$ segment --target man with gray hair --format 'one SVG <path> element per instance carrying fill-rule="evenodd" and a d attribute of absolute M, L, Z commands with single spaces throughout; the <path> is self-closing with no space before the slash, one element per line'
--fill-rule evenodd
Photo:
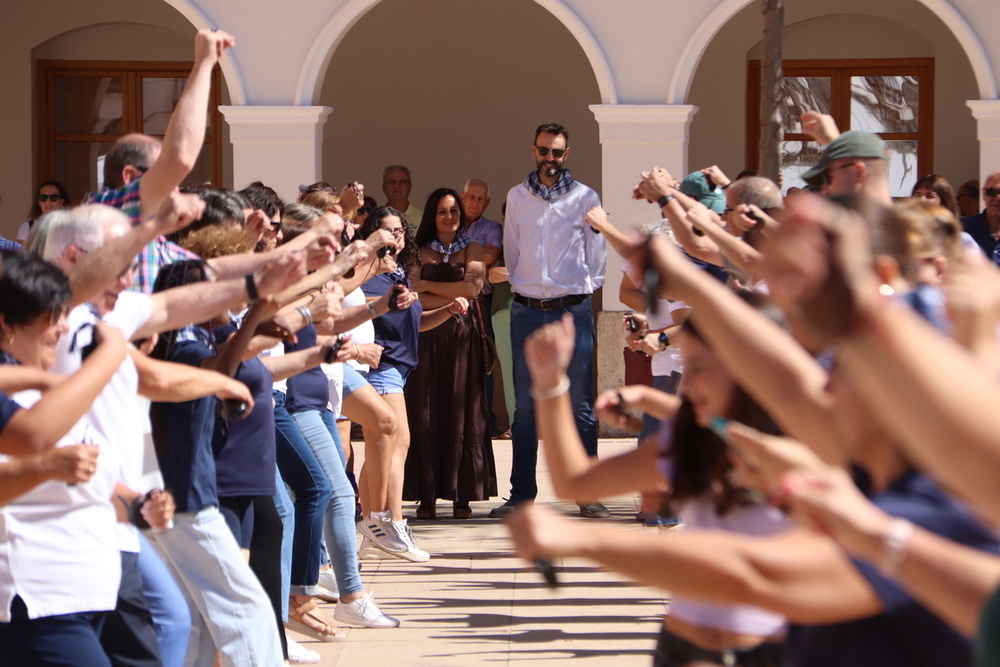
<path fill-rule="evenodd" d="M 383 174 L 382 189 L 387 198 L 386 205 L 394 208 L 401 212 L 408 227 L 414 234 L 419 226 L 423 215 L 423 210 L 416 207 L 410 203 L 409 198 L 412 188 L 412 181 L 410 169 L 406 166 L 401 164 L 392 164 L 384 167 Z"/>

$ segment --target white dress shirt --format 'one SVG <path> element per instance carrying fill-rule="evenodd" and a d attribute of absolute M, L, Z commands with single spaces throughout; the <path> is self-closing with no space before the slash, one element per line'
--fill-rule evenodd
<path fill-rule="evenodd" d="M 513 292 L 530 298 L 549 299 L 578 294 L 590 295 L 604 284 L 607 254 L 604 236 L 594 233 L 584 218 L 591 208 L 600 205 L 600 199 L 594 190 L 578 182 L 568 193 L 554 197 L 549 201 L 532 193 L 525 183 L 521 183 L 508 191 L 504 235 L 504 254 Z"/>

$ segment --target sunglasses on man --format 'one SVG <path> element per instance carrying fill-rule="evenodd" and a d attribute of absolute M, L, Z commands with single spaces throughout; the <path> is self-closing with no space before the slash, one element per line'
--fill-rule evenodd
<path fill-rule="evenodd" d="M 546 147 L 542 147 L 536 145 L 535 148 L 541 157 L 546 157 L 551 153 L 553 157 L 557 159 L 562 158 L 565 153 L 567 149 L 550 149 Z"/>

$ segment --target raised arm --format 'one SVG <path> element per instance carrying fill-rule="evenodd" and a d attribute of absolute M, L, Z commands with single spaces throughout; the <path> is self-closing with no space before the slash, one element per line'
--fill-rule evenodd
<path fill-rule="evenodd" d="M 140 193 L 143 218 L 153 215 L 162 202 L 184 179 L 191 171 L 204 143 L 212 69 L 221 57 L 225 49 L 234 46 L 235 38 L 225 32 L 213 30 L 200 30 L 195 37 L 194 64 L 186 85 L 172 114 L 165 132 L 159 157 L 140 180 Z"/>
<path fill-rule="evenodd" d="M 833 426 L 832 400 L 826 389 L 828 374 L 787 332 L 691 263 L 662 237 L 652 237 L 649 246 L 652 260 L 673 296 L 685 302 L 692 310 L 692 318 L 735 379 L 789 435 L 810 445 L 827 463 L 844 466 L 846 458 L 836 438 Z"/>
<path fill-rule="evenodd" d="M 606 459 L 592 459 L 587 455 L 577 430 L 568 391 L 569 383 L 566 373 L 573 351 L 575 329 L 571 315 L 565 315 L 563 319 L 539 329 L 525 343 L 525 354 L 532 381 L 532 391 L 536 404 L 537 426 L 555 491 L 560 498 L 603 497 L 631 491 L 659 491 L 666 482 L 655 466 L 657 454 L 654 438 L 629 453 Z"/>

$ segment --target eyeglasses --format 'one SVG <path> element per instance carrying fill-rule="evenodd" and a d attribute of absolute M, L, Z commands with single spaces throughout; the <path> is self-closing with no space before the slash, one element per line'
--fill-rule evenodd
<path fill-rule="evenodd" d="M 552 149 L 535 145 L 535 148 L 540 156 L 544 157 L 548 156 L 550 152 L 554 158 L 558 159 L 563 157 L 567 149 Z"/>
<path fill-rule="evenodd" d="M 822 181 L 824 185 L 828 184 L 830 179 L 828 175 L 832 172 L 848 168 L 854 166 L 858 162 L 850 162 L 852 163 L 845 164 L 838 167 L 828 167 L 822 174 Z"/>
<path fill-rule="evenodd" d="M 56 202 L 62 199 L 62 196 L 59 194 L 37 194 L 36 198 L 38 202 Z"/>
<path fill-rule="evenodd" d="M 367 215 L 373 212 L 375 209 L 371 207 L 362 207 L 357 210 L 357 214 L 360 215 Z"/>
<path fill-rule="evenodd" d="M 1000 188 L 984 188 L 983 192 L 986 198 L 992 198 L 1000 195 Z"/>
<path fill-rule="evenodd" d="M 405 232 L 405 227 L 391 228 L 386 228 L 382 227 L 381 230 L 389 232 L 395 237 L 401 237 Z"/>
<path fill-rule="evenodd" d="M 271 221 L 270 224 L 272 231 L 276 231 L 280 229 L 282 224 L 283 223 L 279 220 L 280 221 Z"/>

